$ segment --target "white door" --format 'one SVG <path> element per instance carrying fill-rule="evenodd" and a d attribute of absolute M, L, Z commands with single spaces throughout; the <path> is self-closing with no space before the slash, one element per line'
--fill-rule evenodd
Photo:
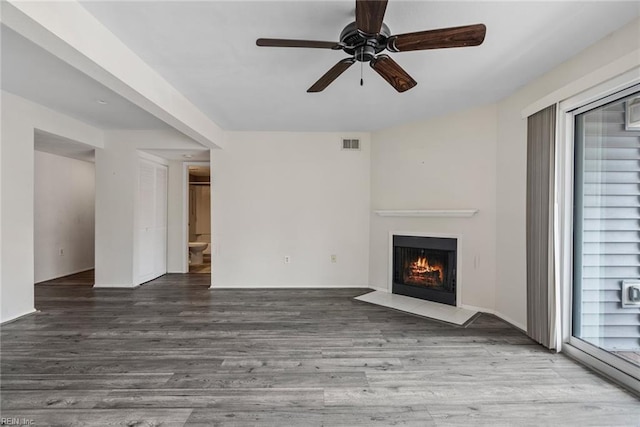
<path fill-rule="evenodd" d="M 167 167 L 145 159 L 139 159 L 137 203 L 137 228 L 136 232 L 137 246 L 137 273 L 136 284 L 143 283 L 158 277 L 166 273 L 167 233 Z"/>

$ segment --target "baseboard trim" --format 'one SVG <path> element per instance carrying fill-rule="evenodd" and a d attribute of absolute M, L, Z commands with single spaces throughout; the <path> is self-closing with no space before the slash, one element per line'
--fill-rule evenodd
<path fill-rule="evenodd" d="M 375 291 L 355 297 L 354 299 L 360 301 L 423 317 L 464 327 L 475 318 L 478 312 L 474 310 L 468 310 L 453 306 L 423 299 L 390 293 L 383 291 Z"/>
<path fill-rule="evenodd" d="M 94 283 L 93 288 L 112 289 L 133 289 L 138 287 L 141 285 L 134 285 L 114 284 L 95 284 Z"/>
<path fill-rule="evenodd" d="M 21 319 L 39 312 L 39 310 L 34 309 L 30 311 L 12 318 L 4 321 L 0 323 L 0 326 L 2 326 L 16 321 Z"/>
<path fill-rule="evenodd" d="M 526 334 L 526 326 L 521 324 L 517 322 L 505 315 L 497 311 L 489 309 L 482 307 L 465 304 L 462 304 L 458 307 L 478 312 L 491 314 L 496 316 L 518 329 L 522 332 Z M 370 289 L 385 292 L 389 292 L 388 288 L 382 287 L 368 286 Z"/>
<path fill-rule="evenodd" d="M 279 288 L 284 289 L 321 289 L 344 288 L 370 289 L 373 291 L 379 291 L 388 292 L 387 288 L 376 287 L 369 285 L 340 285 L 318 286 L 302 286 L 298 285 L 294 286 L 278 284 L 270 284 L 257 286 L 247 284 L 219 285 L 211 284 L 209 289 L 275 289 Z M 458 307 L 465 309 L 494 315 L 520 330 L 521 332 L 526 333 L 526 326 L 519 323 L 499 312 L 487 308 L 464 304 L 462 304 Z"/>
<path fill-rule="evenodd" d="M 371 287 L 368 285 L 315 285 L 303 286 L 299 285 L 267 284 L 256 285 L 250 284 L 243 284 L 221 285 L 211 284 L 209 289 L 336 289 L 343 288 L 341 289 L 349 288 L 366 289 Z"/>
<path fill-rule="evenodd" d="M 526 334 L 526 326 L 521 324 L 517 322 L 505 315 L 495 310 L 465 304 L 461 304 L 461 308 L 463 308 L 477 311 L 494 315 L 520 330 L 522 332 Z"/>

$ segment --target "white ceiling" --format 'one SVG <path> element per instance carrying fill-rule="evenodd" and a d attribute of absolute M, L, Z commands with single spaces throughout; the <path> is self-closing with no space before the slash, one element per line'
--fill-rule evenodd
<path fill-rule="evenodd" d="M 389 0 L 385 21 L 393 34 L 483 22 L 488 28 L 484 44 L 479 47 L 390 54 L 419 82 L 417 87 L 400 95 L 365 64 L 365 87 L 359 87 L 360 65 L 354 65 L 322 93 L 309 95 L 305 90 L 346 54 L 340 51 L 286 48 L 258 48 L 254 41 L 260 37 L 292 38 L 337 41 L 342 28 L 354 19 L 355 4 L 353 0 L 335 1 L 182 1 L 178 2 L 86 1 L 81 3 L 118 37 L 221 127 L 228 130 L 343 131 L 371 131 L 500 100 L 534 78 L 551 69 L 639 15 L 640 1 L 457 2 Z"/>
<path fill-rule="evenodd" d="M 32 43 L 12 30 L 3 25 L 0 30 L 1 48 L 1 85 L 2 89 L 61 112 L 101 129 L 159 129 L 170 128 L 166 124 L 76 69 Z M 107 104 L 99 104 L 97 100 L 103 100 Z"/>

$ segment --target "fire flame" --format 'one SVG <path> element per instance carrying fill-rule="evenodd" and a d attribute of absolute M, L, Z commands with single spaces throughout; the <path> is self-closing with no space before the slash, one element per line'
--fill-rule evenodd
<path fill-rule="evenodd" d="M 433 272 L 437 272 L 439 276 L 439 280 L 442 281 L 443 279 L 443 266 L 435 264 L 436 265 L 431 265 L 426 257 L 420 257 L 412 263 L 411 268 L 412 272 L 419 274 L 429 273 Z"/>

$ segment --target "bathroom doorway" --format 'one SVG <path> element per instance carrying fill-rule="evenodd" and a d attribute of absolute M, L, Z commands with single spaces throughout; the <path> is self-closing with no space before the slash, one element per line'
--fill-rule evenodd
<path fill-rule="evenodd" d="M 187 164 L 188 190 L 188 257 L 189 273 L 198 274 L 211 274 L 211 202 L 210 179 L 210 168 L 208 164 Z"/>

